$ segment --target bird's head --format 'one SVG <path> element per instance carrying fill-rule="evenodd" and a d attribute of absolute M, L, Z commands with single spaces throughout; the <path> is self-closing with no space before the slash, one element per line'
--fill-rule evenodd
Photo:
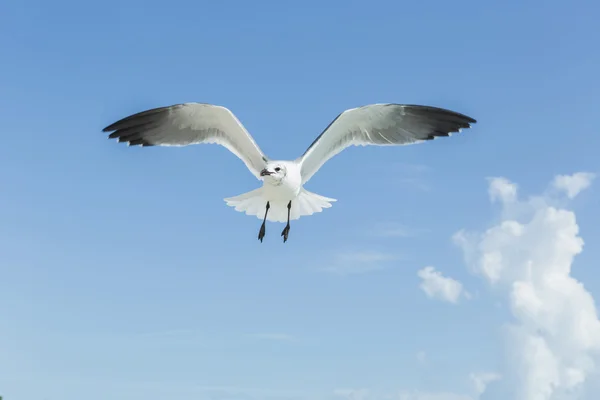
<path fill-rule="evenodd" d="M 287 169 L 285 164 L 277 162 L 272 162 L 267 164 L 265 168 L 260 172 L 260 176 L 266 181 L 275 184 L 279 184 L 286 177 L 287 173 Z"/>

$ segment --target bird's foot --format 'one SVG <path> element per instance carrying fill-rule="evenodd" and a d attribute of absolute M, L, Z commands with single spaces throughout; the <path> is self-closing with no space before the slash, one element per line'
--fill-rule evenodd
<path fill-rule="evenodd" d="M 283 235 L 283 239 L 284 243 L 287 241 L 290 229 L 290 225 L 288 223 L 284 229 L 281 234 L 282 237 Z"/>
<path fill-rule="evenodd" d="M 264 221 L 260 228 L 258 236 L 258 238 L 262 244 L 263 238 L 264 238 L 266 229 L 265 228 L 265 224 Z"/>

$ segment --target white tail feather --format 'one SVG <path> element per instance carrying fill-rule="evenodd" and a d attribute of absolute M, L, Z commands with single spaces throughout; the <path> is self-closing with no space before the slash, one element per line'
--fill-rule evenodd
<path fill-rule="evenodd" d="M 316 212 L 321 212 L 324 208 L 328 208 L 332 206 L 331 202 L 335 202 L 337 199 L 328 198 L 308 191 L 302 188 L 297 198 L 292 201 L 292 207 L 290 211 L 290 220 L 296 220 L 303 216 L 311 215 Z M 240 195 L 224 199 L 227 205 L 234 207 L 236 211 L 244 212 L 248 215 L 253 215 L 260 219 L 264 218 L 267 200 L 263 195 L 263 188 L 259 188 Z M 267 217 L 267 221 L 278 222 L 287 222 L 287 202 L 270 201 L 270 208 Z"/>

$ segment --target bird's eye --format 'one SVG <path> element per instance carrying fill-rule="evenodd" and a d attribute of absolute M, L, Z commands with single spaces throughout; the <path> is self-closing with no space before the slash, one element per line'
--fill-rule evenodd
<path fill-rule="evenodd" d="M 280 168 L 278 167 L 274 169 L 276 170 L 274 171 L 279 172 L 280 170 Z"/>

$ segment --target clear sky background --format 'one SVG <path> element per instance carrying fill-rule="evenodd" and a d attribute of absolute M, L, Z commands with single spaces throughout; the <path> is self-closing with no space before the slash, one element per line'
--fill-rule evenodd
<path fill-rule="evenodd" d="M 242 2 L 106 0 L 100 2 L 5 0 L 0 3 L 0 395 L 7 400 L 135 400 L 155 398 L 174 400 L 534 400 L 597 399 L 600 326 L 594 304 L 600 296 L 600 193 L 594 178 L 599 169 L 600 61 L 597 1 L 421 1 Z M 346 109 L 378 101 L 442 106 L 474 117 L 480 122 L 460 135 L 404 148 L 350 148 L 327 163 L 309 183 L 306 189 L 338 200 L 331 209 L 293 222 L 288 243 L 281 243 L 282 224 L 269 223 L 263 244 L 255 239 L 261 222 L 227 207 L 222 199 L 252 190 L 260 184 L 235 157 L 219 146 L 131 148 L 107 139 L 100 129 L 122 117 L 149 108 L 189 101 L 214 103 L 230 107 L 270 158 L 297 158 L 338 113 Z"/>

